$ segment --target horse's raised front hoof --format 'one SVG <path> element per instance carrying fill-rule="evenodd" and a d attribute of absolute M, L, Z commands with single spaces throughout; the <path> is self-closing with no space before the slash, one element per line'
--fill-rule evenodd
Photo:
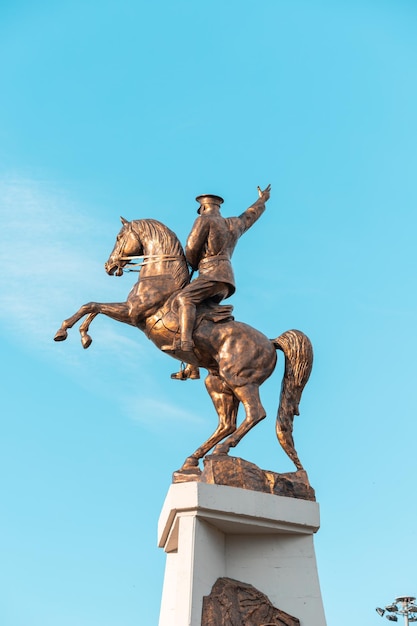
<path fill-rule="evenodd" d="M 66 330 L 62 329 L 59 329 L 55 335 L 54 337 L 54 341 L 63 341 L 67 338 L 68 334 Z"/>
<path fill-rule="evenodd" d="M 84 335 L 83 337 L 82 335 L 81 341 L 83 348 L 86 349 L 90 346 L 92 342 L 92 338 L 88 335 Z"/>

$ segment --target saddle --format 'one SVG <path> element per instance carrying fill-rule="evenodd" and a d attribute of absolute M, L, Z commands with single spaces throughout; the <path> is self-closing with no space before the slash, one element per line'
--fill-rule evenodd
<path fill-rule="evenodd" d="M 201 323 L 205 320 L 215 323 L 222 323 L 234 320 L 232 305 L 221 305 L 209 300 L 207 300 L 197 307 L 197 314 L 194 329 L 197 329 Z M 160 309 L 146 321 L 146 333 L 148 337 L 154 326 L 160 321 L 167 330 L 175 334 L 179 333 L 179 320 L 177 307 L 174 304 L 174 297 L 170 297 L 164 306 Z"/>

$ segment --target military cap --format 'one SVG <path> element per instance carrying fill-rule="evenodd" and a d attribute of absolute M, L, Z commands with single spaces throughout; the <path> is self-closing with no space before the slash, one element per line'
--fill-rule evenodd
<path fill-rule="evenodd" d="M 200 213 L 201 206 L 205 204 L 215 204 L 220 206 L 224 201 L 221 197 L 216 195 L 210 194 L 203 194 L 205 195 L 200 195 L 196 197 L 196 201 L 200 204 L 200 206 L 197 212 Z"/>

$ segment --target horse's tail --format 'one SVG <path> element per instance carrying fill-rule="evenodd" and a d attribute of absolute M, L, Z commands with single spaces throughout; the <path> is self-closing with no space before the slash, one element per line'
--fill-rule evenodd
<path fill-rule="evenodd" d="M 299 414 L 299 404 L 302 392 L 309 378 L 313 362 L 313 351 L 311 342 L 305 334 L 297 330 L 288 330 L 272 341 L 276 349 L 283 351 L 285 356 L 285 370 L 282 384 L 276 424 L 276 433 L 281 446 L 299 470 L 303 469 L 295 448 L 292 434 L 294 416 Z"/>

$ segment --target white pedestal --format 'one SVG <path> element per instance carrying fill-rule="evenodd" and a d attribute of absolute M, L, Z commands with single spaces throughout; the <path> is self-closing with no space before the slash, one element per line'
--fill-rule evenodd
<path fill-rule="evenodd" d="M 274 495 L 232 487 L 194 482 L 171 484 L 160 517 L 158 527 L 158 545 L 164 548 L 167 556 L 159 626 L 201 626 L 203 596 L 208 596 L 217 578 L 228 577 L 252 585 L 267 596 L 274 606 L 298 618 L 302 626 L 326 626 L 320 589 L 312 535 L 319 529 L 319 508 L 316 502 Z"/>

